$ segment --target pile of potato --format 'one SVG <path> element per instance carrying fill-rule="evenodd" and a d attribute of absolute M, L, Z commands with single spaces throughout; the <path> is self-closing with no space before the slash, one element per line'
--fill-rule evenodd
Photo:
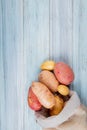
<path fill-rule="evenodd" d="M 35 111 L 39 111 L 43 109 L 47 110 L 47 115 L 51 116 L 56 115 L 58 115 L 62 110 L 67 100 L 69 100 L 70 96 L 70 91 L 69 86 L 74 79 L 74 75 L 73 71 L 70 66 L 63 62 L 54 63 L 56 62 L 50 60 L 48 60 L 50 61 L 46 61 L 43 63 L 42 64 L 40 68 L 41 68 L 41 71 L 38 77 L 38 81 L 32 82 L 30 89 L 29 87 L 28 98 L 28 104 L 31 109 Z"/>

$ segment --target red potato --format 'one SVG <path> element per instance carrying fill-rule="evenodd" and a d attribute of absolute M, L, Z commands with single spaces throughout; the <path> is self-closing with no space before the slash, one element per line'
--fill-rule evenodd
<path fill-rule="evenodd" d="M 46 108 L 48 108 L 48 109 L 53 107 L 55 104 L 55 100 L 54 96 L 48 88 L 43 84 L 39 82 L 33 82 L 32 85 L 32 90 L 33 92 L 37 97 L 39 101 L 42 105 L 43 106 Z"/>
<path fill-rule="evenodd" d="M 42 106 L 39 101 L 35 94 L 33 92 L 31 87 L 29 88 L 28 97 L 28 104 L 31 109 L 37 111 L 41 109 L 42 107 Z"/>
<path fill-rule="evenodd" d="M 56 64 L 54 68 L 54 73 L 59 82 L 63 84 L 68 85 L 74 80 L 74 75 L 73 70 L 69 67 L 71 66 L 69 66 L 63 62 L 60 62 L 56 63 Z"/>

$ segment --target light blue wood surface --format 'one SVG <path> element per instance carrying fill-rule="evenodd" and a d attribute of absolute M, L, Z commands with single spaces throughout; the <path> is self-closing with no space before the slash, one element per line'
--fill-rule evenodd
<path fill-rule="evenodd" d="M 73 85 L 75 90 L 77 91 L 80 97 L 82 102 L 87 105 L 87 95 L 86 97 L 87 91 L 87 86 L 86 88 L 87 81 L 86 77 L 87 73 L 87 35 L 86 37 L 87 32 L 87 28 L 86 24 L 87 18 L 87 1 L 85 0 L 80 0 L 82 1 L 76 0 L 76 1 L 74 0 L 73 3 L 73 35 L 72 33 L 73 37 L 73 67 L 75 74 L 76 78 L 75 79 L 74 85 Z"/>
<path fill-rule="evenodd" d="M 29 109 L 27 102 L 27 95 L 29 87 L 32 81 L 37 80 L 37 76 L 40 70 L 39 67 L 42 62 L 47 59 L 52 59 L 56 61 L 62 60 L 69 64 L 73 69 L 75 73 L 75 80 L 72 86 L 72 89 L 76 90 L 80 97 L 82 102 L 87 105 L 87 65 L 87 1 L 85 0 L 45 0 L 0 0 L 0 130 L 41 130 L 40 126 L 35 122 L 34 116 L 34 112 Z"/>

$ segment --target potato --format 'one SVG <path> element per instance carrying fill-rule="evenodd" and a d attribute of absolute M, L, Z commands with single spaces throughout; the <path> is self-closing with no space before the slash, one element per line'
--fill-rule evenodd
<path fill-rule="evenodd" d="M 57 88 L 59 84 L 59 83 L 55 77 L 55 76 L 52 72 L 45 70 L 40 73 L 38 78 L 40 82 L 41 82 L 47 86 L 52 92 L 57 92 Z"/>
<path fill-rule="evenodd" d="M 54 72 L 56 77 L 59 82 L 63 84 L 68 85 L 74 80 L 74 75 L 73 70 L 70 68 L 71 67 L 66 64 L 62 62 L 58 62 L 58 64 L 57 62 L 54 68 Z"/>
<path fill-rule="evenodd" d="M 54 96 L 47 87 L 43 84 L 39 82 L 33 82 L 32 85 L 32 90 L 37 97 L 39 101 L 44 107 L 50 109 L 48 108 L 52 108 L 55 104 L 55 100 Z"/>
<path fill-rule="evenodd" d="M 49 112 L 50 116 L 57 115 L 60 113 L 63 108 L 64 104 L 64 103 L 63 99 L 58 96 L 55 96 L 56 103 L 55 104 L 52 109 L 49 110 Z"/>
<path fill-rule="evenodd" d="M 28 93 L 28 104 L 31 109 L 37 111 L 41 109 L 42 107 L 42 106 L 39 101 L 35 94 L 33 92 L 31 87 L 30 86 Z"/>
<path fill-rule="evenodd" d="M 65 96 L 69 95 L 70 91 L 68 87 L 64 85 L 59 85 L 58 87 L 58 91 L 61 95 Z"/>
<path fill-rule="evenodd" d="M 43 62 L 40 68 L 43 70 L 51 70 L 49 71 L 54 70 L 55 62 L 51 60 L 46 60 L 48 61 Z"/>

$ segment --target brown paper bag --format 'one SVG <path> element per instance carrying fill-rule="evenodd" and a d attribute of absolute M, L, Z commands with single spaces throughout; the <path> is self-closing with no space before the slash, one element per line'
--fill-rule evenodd
<path fill-rule="evenodd" d="M 76 92 L 72 91 L 71 93 L 71 97 L 61 112 L 56 116 L 52 116 L 47 118 L 43 116 L 44 115 L 40 112 L 36 112 L 35 115 L 37 123 L 39 123 L 43 130 L 78 130 L 76 129 L 81 130 L 87 130 L 87 108 L 81 105 L 80 102 L 79 98 Z"/>

